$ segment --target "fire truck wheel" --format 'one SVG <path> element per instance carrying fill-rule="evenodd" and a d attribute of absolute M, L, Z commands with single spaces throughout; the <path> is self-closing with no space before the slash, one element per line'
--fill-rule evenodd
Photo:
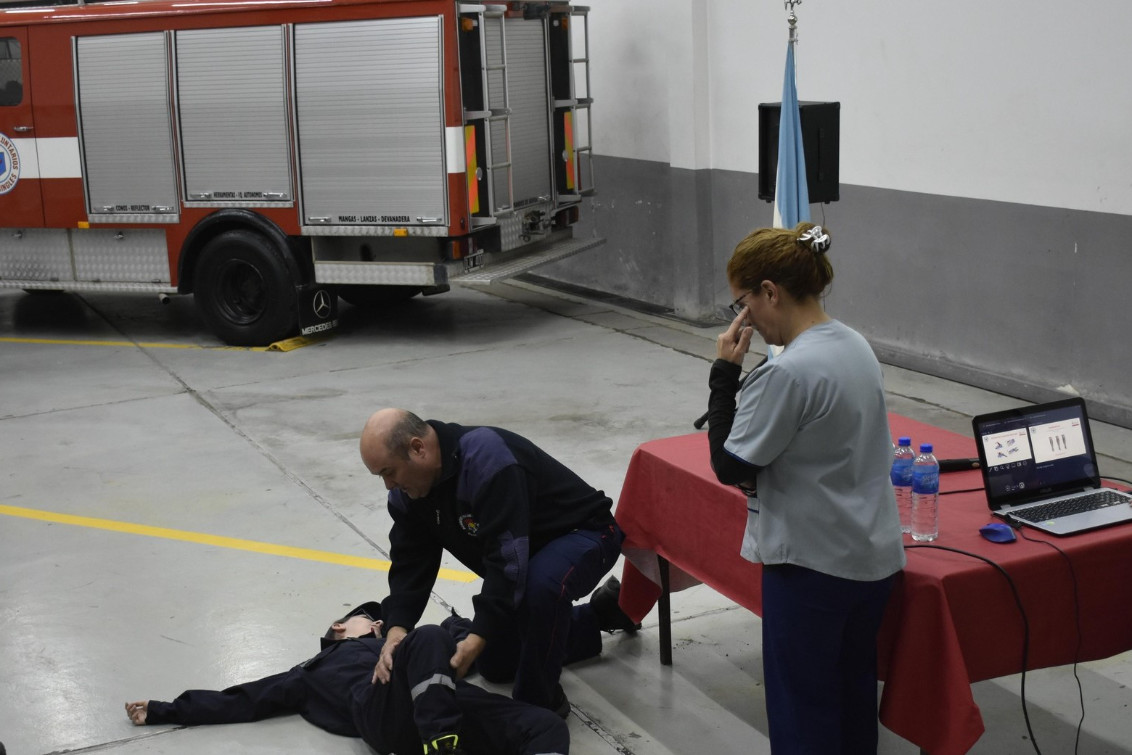
<path fill-rule="evenodd" d="M 341 285 L 336 288 L 338 296 L 353 306 L 363 309 L 374 309 L 408 300 L 423 291 L 420 287 L 404 286 L 358 285 Z"/>
<path fill-rule="evenodd" d="M 220 234 L 205 246 L 197 263 L 194 279 L 194 295 L 198 308 L 214 333 L 227 343 L 241 346 L 266 345 L 294 334 L 297 328 L 297 297 L 295 284 L 285 264 L 267 240 L 257 233 L 244 230 L 233 230 Z"/>

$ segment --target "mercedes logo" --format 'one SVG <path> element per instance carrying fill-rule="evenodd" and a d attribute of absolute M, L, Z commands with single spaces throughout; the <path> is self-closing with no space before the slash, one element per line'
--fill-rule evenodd
<path fill-rule="evenodd" d="M 325 289 L 320 289 L 315 294 L 313 298 L 313 309 L 316 315 L 320 319 L 325 319 L 331 313 L 331 303 L 330 296 Z"/>

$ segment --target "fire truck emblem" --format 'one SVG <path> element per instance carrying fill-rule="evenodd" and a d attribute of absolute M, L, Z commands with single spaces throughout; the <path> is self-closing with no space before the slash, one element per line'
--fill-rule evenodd
<path fill-rule="evenodd" d="M 461 528 L 468 534 L 474 537 L 478 534 L 479 524 L 472 514 L 464 514 L 459 517 L 458 522 Z"/>
<path fill-rule="evenodd" d="M 14 142 L 5 135 L 0 132 L 0 195 L 6 194 L 13 189 L 18 182 L 20 173 L 20 158 Z"/>

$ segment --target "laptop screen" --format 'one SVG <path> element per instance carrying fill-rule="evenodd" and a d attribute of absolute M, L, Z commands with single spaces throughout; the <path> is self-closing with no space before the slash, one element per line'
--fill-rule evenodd
<path fill-rule="evenodd" d="M 987 497 L 992 509 L 1043 499 L 1100 484 L 1084 402 L 1080 397 L 1046 404 L 1003 411 L 974 418 L 973 423 Z"/>

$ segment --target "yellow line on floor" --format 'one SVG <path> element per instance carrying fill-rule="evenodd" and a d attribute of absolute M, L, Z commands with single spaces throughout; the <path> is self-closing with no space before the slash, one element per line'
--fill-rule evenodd
<path fill-rule="evenodd" d="M 353 567 L 388 572 L 390 565 L 389 561 L 255 541 L 111 520 L 65 514 L 4 505 L 0 505 L 0 514 L 37 520 L 194 543 Z M 467 583 L 479 579 L 475 573 L 441 568 L 437 578 Z"/>
<path fill-rule="evenodd" d="M 180 349 L 236 350 L 249 351 L 267 351 L 270 347 L 207 346 L 196 344 L 177 344 L 153 342 L 115 341 L 68 339 L 47 339 L 4 337 L 0 337 L 0 343 L 12 343 L 58 345 L 102 346 Z"/>

